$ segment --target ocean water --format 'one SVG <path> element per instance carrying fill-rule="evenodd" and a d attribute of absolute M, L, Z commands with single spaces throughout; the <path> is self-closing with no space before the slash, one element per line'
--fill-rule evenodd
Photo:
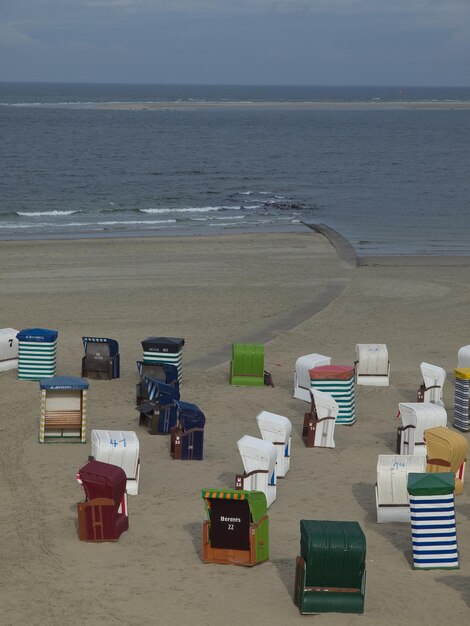
<path fill-rule="evenodd" d="M 107 85 L 55 85 L 0 83 L 0 239 L 146 234 L 175 235 L 306 229 L 301 222 L 325 223 L 349 239 L 360 254 L 470 254 L 470 110 L 446 108 L 437 110 L 407 109 L 324 109 L 264 108 L 127 110 L 99 109 L 99 103 L 136 102 L 356 102 L 470 102 L 470 88 L 330 88 Z"/>

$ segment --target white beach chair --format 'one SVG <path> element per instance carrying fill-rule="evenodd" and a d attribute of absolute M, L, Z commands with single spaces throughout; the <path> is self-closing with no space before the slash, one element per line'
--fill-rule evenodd
<path fill-rule="evenodd" d="M 420 367 L 423 379 L 423 383 L 418 391 L 418 401 L 430 402 L 443 407 L 444 406 L 443 397 L 443 388 L 446 378 L 446 371 L 441 367 L 424 362 L 421 362 Z"/>
<path fill-rule="evenodd" d="M 408 473 L 421 473 L 426 471 L 426 457 L 414 455 L 379 455 L 377 466 L 377 482 L 375 487 L 377 518 L 377 523 L 392 522 L 410 522 L 409 496 L 407 486 Z"/>
<path fill-rule="evenodd" d="M 309 403 L 311 400 L 310 391 L 311 383 L 309 373 L 310 369 L 321 366 L 331 364 L 331 357 L 321 355 L 316 353 L 312 353 L 298 358 L 295 363 L 294 382 L 294 397 Z"/>
<path fill-rule="evenodd" d="M 356 382 L 358 385 L 379 386 L 389 386 L 390 366 L 387 346 L 384 344 L 357 344 L 355 345 L 357 359 L 355 365 Z"/>
<path fill-rule="evenodd" d="M 311 411 L 304 414 L 304 422 L 302 436 L 304 442 L 307 447 L 318 447 L 335 448 L 334 433 L 336 421 L 339 411 L 339 405 L 331 394 L 314 389 L 311 392 Z"/>
<path fill-rule="evenodd" d="M 275 445 L 277 452 L 276 472 L 278 479 L 286 476 L 290 466 L 290 460 L 291 438 L 292 425 L 290 421 L 287 417 L 266 411 L 262 411 L 256 418 L 261 434 L 263 440 L 269 441 Z"/>
<path fill-rule="evenodd" d="M 0 371 L 6 371 L 18 368 L 18 341 L 16 337 L 19 331 L 11 328 L 0 329 Z"/>
<path fill-rule="evenodd" d="M 273 503 L 276 498 L 276 469 L 277 453 L 276 446 L 271 442 L 245 435 L 237 443 L 244 467 L 244 474 L 236 476 L 236 489 L 241 489 L 251 491 L 261 491 L 265 493 L 268 507 Z"/>
<path fill-rule="evenodd" d="M 92 430 L 91 435 L 91 454 L 95 460 L 120 467 L 125 471 L 127 480 L 126 489 L 128 494 L 137 496 L 139 487 L 140 473 L 139 439 L 134 431 L 124 431 Z"/>
<path fill-rule="evenodd" d="M 470 345 L 467 345 L 462 347 L 458 350 L 458 368 L 470 368 Z"/>
<path fill-rule="evenodd" d="M 426 448 L 424 434 L 424 430 L 440 426 L 447 427 L 447 414 L 444 407 L 428 402 L 414 403 L 399 403 L 399 414 L 402 423 L 397 432 L 397 454 L 426 456 Z"/>

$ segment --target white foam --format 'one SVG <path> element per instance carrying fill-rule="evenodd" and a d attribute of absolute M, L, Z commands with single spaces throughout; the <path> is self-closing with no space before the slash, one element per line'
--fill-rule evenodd
<path fill-rule="evenodd" d="M 48 216 L 71 215 L 78 212 L 74 210 L 65 211 L 53 210 L 52 211 L 34 212 L 27 212 L 17 211 L 17 215 L 21 216 L 34 217 Z"/>
<path fill-rule="evenodd" d="M 198 207 L 176 208 L 159 208 L 139 209 L 140 212 L 152 214 L 167 213 L 173 213 L 196 212 L 206 212 L 224 210 L 240 210 L 241 206 L 219 206 L 215 207 L 210 206 L 206 207 Z"/>

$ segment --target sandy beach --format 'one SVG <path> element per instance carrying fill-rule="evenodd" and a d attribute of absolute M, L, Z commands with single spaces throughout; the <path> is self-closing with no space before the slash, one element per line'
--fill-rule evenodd
<path fill-rule="evenodd" d="M 76 505 L 84 495 L 74 476 L 90 455 L 90 445 L 38 444 L 39 383 L 17 381 L 15 371 L 0 373 L 2 417 L 1 493 L 2 563 L 0 579 L 1 625 L 185 625 L 288 624 L 368 625 L 464 623 L 470 614 L 470 486 L 456 501 L 460 571 L 413 571 L 409 524 L 376 524 L 375 493 L 377 454 L 394 454 L 398 401 L 415 401 L 421 360 L 440 365 L 449 372 L 444 394 L 450 427 L 453 416 L 453 374 L 459 347 L 470 343 L 465 315 L 470 297 L 469 258 L 447 264 L 444 257 L 417 263 L 410 257 L 356 264 L 340 254 L 322 234 L 305 228 L 305 232 L 279 234 L 9 242 L 0 242 L 0 288 L 2 327 L 41 327 L 59 330 L 57 375 L 80 376 L 83 334 L 116 338 L 120 344 L 122 375 L 117 381 L 89 381 L 88 435 L 92 428 L 135 430 L 140 440 L 141 460 L 140 494 L 129 498 L 130 529 L 115 543 L 93 544 L 78 541 Z M 235 442 L 244 434 L 259 436 L 255 417 L 263 409 L 287 416 L 293 423 L 291 470 L 278 484 L 276 501 L 270 508 L 270 561 L 251 568 L 201 563 L 201 530 L 205 516 L 201 488 L 233 488 L 234 476 L 243 469 Z M 303 519 L 358 520 L 367 538 L 367 578 L 365 612 L 363 616 L 326 614 L 315 617 L 301 616 L 292 602 L 295 560 L 299 552 L 299 520 Z M 356 388 L 356 425 L 335 427 L 336 449 L 305 449 L 300 433 L 307 404 L 292 398 L 294 362 L 298 356 L 314 352 L 332 356 L 332 363 L 353 365 L 356 343 L 387 343 L 391 362 L 391 386 Z M 142 357 L 141 340 L 150 335 L 185 337 L 182 399 L 199 405 L 206 415 L 205 458 L 203 462 L 180 462 L 170 459 L 168 436 L 152 436 L 139 427 L 135 405 L 136 360 Z M 275 387 L 245 388 L 229 386 L 227 352 L 232 341 L 265 340 L 265 366 L 272 374 Z"/>

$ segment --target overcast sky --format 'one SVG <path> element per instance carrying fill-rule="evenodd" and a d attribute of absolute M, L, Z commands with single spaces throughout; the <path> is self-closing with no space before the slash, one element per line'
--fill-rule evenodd
<path fill-rule="evenodd" d="M 0 81 L 23 81 L 241 84 L 470 86 L 470 0 L 0 0 Z"/>

